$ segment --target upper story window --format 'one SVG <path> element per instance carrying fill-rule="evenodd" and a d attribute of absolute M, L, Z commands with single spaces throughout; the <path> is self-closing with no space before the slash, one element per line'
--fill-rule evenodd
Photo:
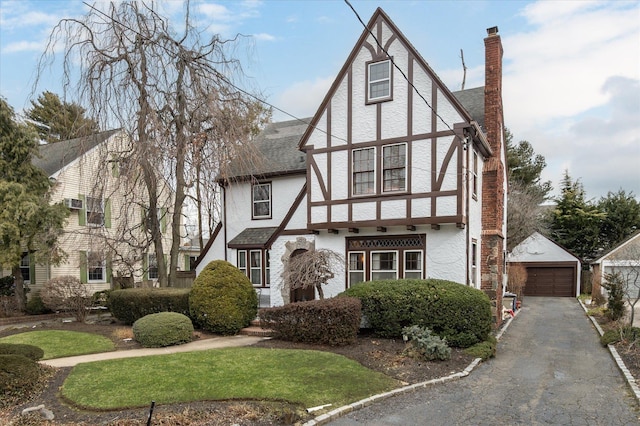
<path fill-rule="evenodd" d="M 26 283 L 30 283 L 31 279 L 30 273 L 31 269 L 31 260 L 28 252 L 23 252 L 22 255 L 20 263 L 20 268 L 23 280 Z"/>
<path fill-rule="evenodd" d="M 406 143 L 390 145 L 383 147 L 383 192 L 402 191 L 406 190 Z"/>
<path fill-rule="evenodd" d="M 252 216 L 254 219 L 261 218 L 271 218 L 271 183 L 263 183 L 261 184 L 254 184 L 252 187 L 252 199 L 253 203 L 252 212 Z"/>
<path fill-rule="evenodd" d="M 376 62 L 368 64 L 367 101 L 372 102 L 384 100 L 391 98 L 391 60 L 384 60 L 386 61 Z"/>
<path fill-rule="evenodd" d="M 104 218 L 104 201 L 100 198 L 86 196 L 86 223 L 91 225 L 98 226 L 104 226 L 105 223 Z"/>
<path fill-rule="evenodd" d="M 478 154 L 475 152 L 473 152 L 472 176 L 472 196 L 477 199 L 478 191 Z"/>
<path fill-rule="evenodd" d="M 353 195 L 363 195 L 375 193 L 375 148 L 357 149 L 353 151 Z"/>

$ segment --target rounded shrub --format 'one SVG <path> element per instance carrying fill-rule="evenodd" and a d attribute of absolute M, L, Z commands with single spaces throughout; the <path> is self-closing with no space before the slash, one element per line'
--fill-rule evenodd
<path fill-rule="evenodd" d="M 25 310 L 27 314 L 32 315 L 37 315 L 51 313 L 52 311 L 46 307 L 39 292 L 38 292 L 30 296 L 26 304 Z"/>
<path fill-rule="evenodd" d="M 20 344 L 0 343 L 0 355 L 21 355 L 25 357 L 34 361 L 40 360 L 44 355 L 44 350 L 39 347 L 33 345 L 25 344 Z"/>
<path fill-rule="evenodd" d="M 407 280 L 383 280 L 360 283 L 346 290 L 342 295 L 357 297 L 362 301 L 362 312 L 373 331 L 381 337 L 396 338 L 401 337 L 403 327 L 415 325 L 428 328 L 446 341 L 452 347 L 468 347 L 487 339 L 492 327 L 490 299 L 481 291 L 455 282 L 435 279 L 421 280 L 405 279 Z"/>
<path fill-rule="evenodd" d="M 217 260 L 209 263 L 197 277 L 194 281 L 189 298 L 190 315 L 199 327 L 205 330 L 225 335 L 232 335 L 248 325 L 257 316 L 258 299 L 252 284 L 245 274 L 228 262 L 221 260 Z"/>
<path fill-rule="evenodd" d="M 13 395 L 18 395 L 35 387 L 40 377 L 40 369 L 38 364 L 34 361 L 21 355 L 9 354 L 5 355 L 0 355 L 0 394 L 3 398 Z"/>
<path fill-rule="evenodd" d="M 176 345 L 191 342 L 194 329 L 191 320 L 186 316 L 182 314 L 173 312 L 160 312 L 162 313 L 151 314 L 143 317 L 134 322 L 132 329 L 135 340 L 145 347 L 162 347 Z"/>

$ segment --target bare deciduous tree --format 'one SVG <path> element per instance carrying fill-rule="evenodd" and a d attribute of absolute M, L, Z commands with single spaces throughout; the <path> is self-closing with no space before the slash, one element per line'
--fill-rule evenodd
<path fill-rule="evenodd" d="M 136 249 L 153 246 L 158 264 L 158 280 L 161 286 L 173 286 L 177 269 L 179 244 L 184 235 L 181 216 L 191 187 L 201 193 L 205 181 L 210 182 L 210 176 L 202 171 L 223 175 L 231 158 L 252 158 L 248 140 L 269 113 L 247 92 L 239 88 L 233 80 L 242 76 L 241 63 L 229 54 L 241 39 L 224 40 L 215 35 L 205 42 L 201 41 L 202 32 L 194 27 L 190 21 L 189 2 L 185 3 L 184 32 L 177 36 L 167 20 L 154 9 L 155 3 L 140 2 L 109 3 L 105 12 L 91 6 L 90 12 L 81 19 L 64 19 L 55 28 L 41 63 L 41 68 L 54 57 L 54 49 L 59 41 L 64 42 L 64 90 L 69 91 L 74 76 L 79 75 L 76 90 L 91 116 L 101 118 L 103 128 L 120 127 L 131 142 L 122 152 L 109 153 L 105 168 L 117 164 L 130 183 L 127 193 L 130 197 L 121 209 L 142 208 L 145 212 L 144 220 L 136 220 L 131 211 L 120 211 L 120 218 L 130 217 L 116 234 L 112 231 L 106 244 L 115 248 L 134 239 Z M 170 226 L 171 244 L 167 269 L 163 244 L 162 215 Z M 127 252 L 116 256 L 128 261 L 132 255 Z M 105 186 L 97 182 L 95 192 L 104 191 Z M 148 238 L 139 239 L 136 233 L 141 233 Z M 202 193 L 196 195 L 200 202 L 203 198 Z"/>
<path fill-rule="evenodd" d="M 635 308 L 640 300 L 640 242 L 633 243 L 612 255 L 610 259 L 613 263 L 611 270 L 617 281 L 621 286 L 624 299 L 630 310 L 628 326 L 632 326 L 635 318 Z M 609 275 L 604 278 L 609 280 Z"/>
<path fill-rule="evenodd" d="M 509 181 L 509 195 L 507 203 L 507 249 L 510 251 L 521 242 L 536 231 L 546 235 L 547 233 L 544 218 L 545 208 L 542 204 L 544 197 L 540 195 L 537 189 L 523 184 L 517 181 Z"/>
<path fill-rule="evenodd" d="M 320 299 L 324 299 L 324 295 L 322 285 L 326 285 L 329 280 L 334 277 L 335 273 L 340 271 L 344 264 L 344 258 L 339 254 L 333 251 L 326 249 L 319 249 L 315 250 L 309 250 L 293 256 L 288 261 L 288 267 L 285 268 L 283 275 L 286 284 L 288 283 L 290 290 L 314 288 L 317 290 Z"/>

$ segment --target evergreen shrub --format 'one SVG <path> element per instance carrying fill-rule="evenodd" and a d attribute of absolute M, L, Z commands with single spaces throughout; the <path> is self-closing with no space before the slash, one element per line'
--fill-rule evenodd
<path fill-rule="evenodd" d="M 476 358 L 480 358 L 484 361 L 495 356 L 497 348 L 497 341 L 495 337 L 491 335 L 489 335 L 487 340 L 478 343 L 468 348 L 463 351 L 467 354 L 475 357 Z"/>
<path fill-rule="evenodd" d="M 189 297 L 190 316 L 198 327 L 216 333 L 226 335 L 233 335 L 243 328 L 248 326 L 252 320 L 256 318 L 258 306 L 258 300 L 256 292 L 248 277 L 244 273 L 228 262 L 221 260 L 216 260 L 209 263 L 195 279 Z"/>
<path fill-rule="evenodd" d="M 362 312 L 372 330 L 379 336 L 389 338 L 401 338 L 403 327 L 414 325 L 428 328 L 434 333 L 446 340 L 451 347 L 468 347 L 487 339 L 492 327 L 491 308 L 490 300 L 482 291 L 450 281 L 433 279 L 422 280 L 406 279 L 402 280 L 383 280 L 360 283 L 340 294 L 359 298 L 362 303 Z"/>
<path fill-rule="evenodd" d="M 191 342 L 194 329 L 190 318 L 182 314 L 174 312 L 162 312 L 153 314 L 147 315 L 134 322 L 132 329 L 135 340 L 145 347 L 162 347 L 176 345 Z"/>
<path fill-rule="evenodd" d="M 40 292 L 36 292 L 27 300 L 25 308 L 26 313 L 30 315 L 38 315 L 50 313 L 52 312 L 44 303 L 40 294 Z"/>
<path fill-rule="evenodd" d="M 34 361 L 40 360 L 44 355 L 44 351 L 39 347 L 33 345 L 25 344 L 20 344 L 0 343 L 0 355 L 10 355 L 10 354 L 23 356 Z"/>
<path fill-rule="evenodd" d="M 11 396 L 19 395 L 35 387 L 40 377 L 40 370 L 39 365 L 33 360 L 21 355 L 11 354 L 0 355 L 0 396 L 4 399 Z"/>
<path fill-rule="evenodd" d="M 146 315 L 163 312 L 176 312 L 189 316 L 189 289 L 167 288 L 132 288 L 130 289 L 114 290 L 109 293 L 107 300 L 107 305 L 113 317 L 129 325 Z"/>
<path fill-rule="evenodd" d="M 350 297 L 328 299 L 294 303 L 288 304 L 280 307 L 261 309 L 259 315 L 262 327 L 272 329 L 275 333 L 275 337 L 283 340 L 337 346 L 352 344 L 357 338 L 361 316 L 361 304 L 359 299 Z"/>
<path fill-rule="evenodd" d="M 442 339 L 438 336 L 433 334 L 428 328 L 416 326 L 402 328 L 403 338 L 408 344 L 403 353 L 408 356 L 413 358 L 427 360 L 447 360 L 451 358 L 451 348 L 448 347 L 446 339 Z"/>

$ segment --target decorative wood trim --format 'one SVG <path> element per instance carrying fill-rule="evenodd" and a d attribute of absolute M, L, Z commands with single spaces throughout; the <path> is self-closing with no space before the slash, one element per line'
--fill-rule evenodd
<path fill-rule="evenodd" d="M 408 231 L 414 231 L 416 230 L 416 226 L 414 225 L 407 225 L 406 228 Z"/>
<path fill-rule="evenodd" d="M 315 160 L 315 158 L 311 157 L 308 162 L 313 170 L 318 180 L 318 183 L 322 192 L 323 196 L 325 200 L 329 200 L 330 199 L 330 195 L 326 187 L 324 182 L 324 178 Z"/>
<path fill-rule="evenodd" d="M 375 229 L 379 232 L 387 232 L 387 228 L 383 226 L 379 226 Z"/>
<path fill-rule="evenodd" d="M 194 263 L 193 267 L 194 269 L 199 265 L 202 260 L 203 256 L 202 255 L 208 252 L 211 247 L 213 244 L 223 226 L 222 222 L 218 222 L 218 223 L 215 228 L 214 231 L 206 245 L 201 250 L 200 254 Z M 226 248 L 225 246 L 225 250 L 226 252 Z"/>
<path fill-rule="evenodd" d="M 276 230 L 265 244 L 265 248 L 270 248 L 273 243 L 278 236 L 282 234 L 295 212 L 301 204 L 302 200 L 307 193 L 307 183 L 305 182 L 288 211 L 284 217 L 277 230 Z"/>
<path fill-rule="evenodd" d="M 416 193 L 412 194 L 406 193 L 386 193 L 364 198 L 358 198 L 335 200 L 331 200 L 310 202 L 310 205 L 314 207 L 335 205 L 367 203 L 380 201 L 397 200 L 403 200 L 407 198 L 413 199 L 428 198 L 433 198 L 448 196 L 456 196 L 460 192 L 457 190 L 450 190 L 448 191 L 440 191 L 421 193 Z"/>
<path fill-rule="evenodd" d="M 351 228 L 355 225 L 360 228 L 382 226 L 387 227 L 413 225 L 449 224 L 466 223 L 466 218 L 459 216 L 449 216 L 434 218 L 429 217 L 419 218 L 408 218 L 380 220 L 375 219 L 363 221 L 323 223 L 310 224 L 308 225 L 309 229 L 316 229 L 320 230 L 325 229 L 331 229 L 335 230 L 340 229 L 347 229 Z"/>
<path fill-rule="evenodd" d="M 350 233 L 357 233 L 355 234 L 359 233 L 359 228 L 349 228 L 348 231 Z"/>

